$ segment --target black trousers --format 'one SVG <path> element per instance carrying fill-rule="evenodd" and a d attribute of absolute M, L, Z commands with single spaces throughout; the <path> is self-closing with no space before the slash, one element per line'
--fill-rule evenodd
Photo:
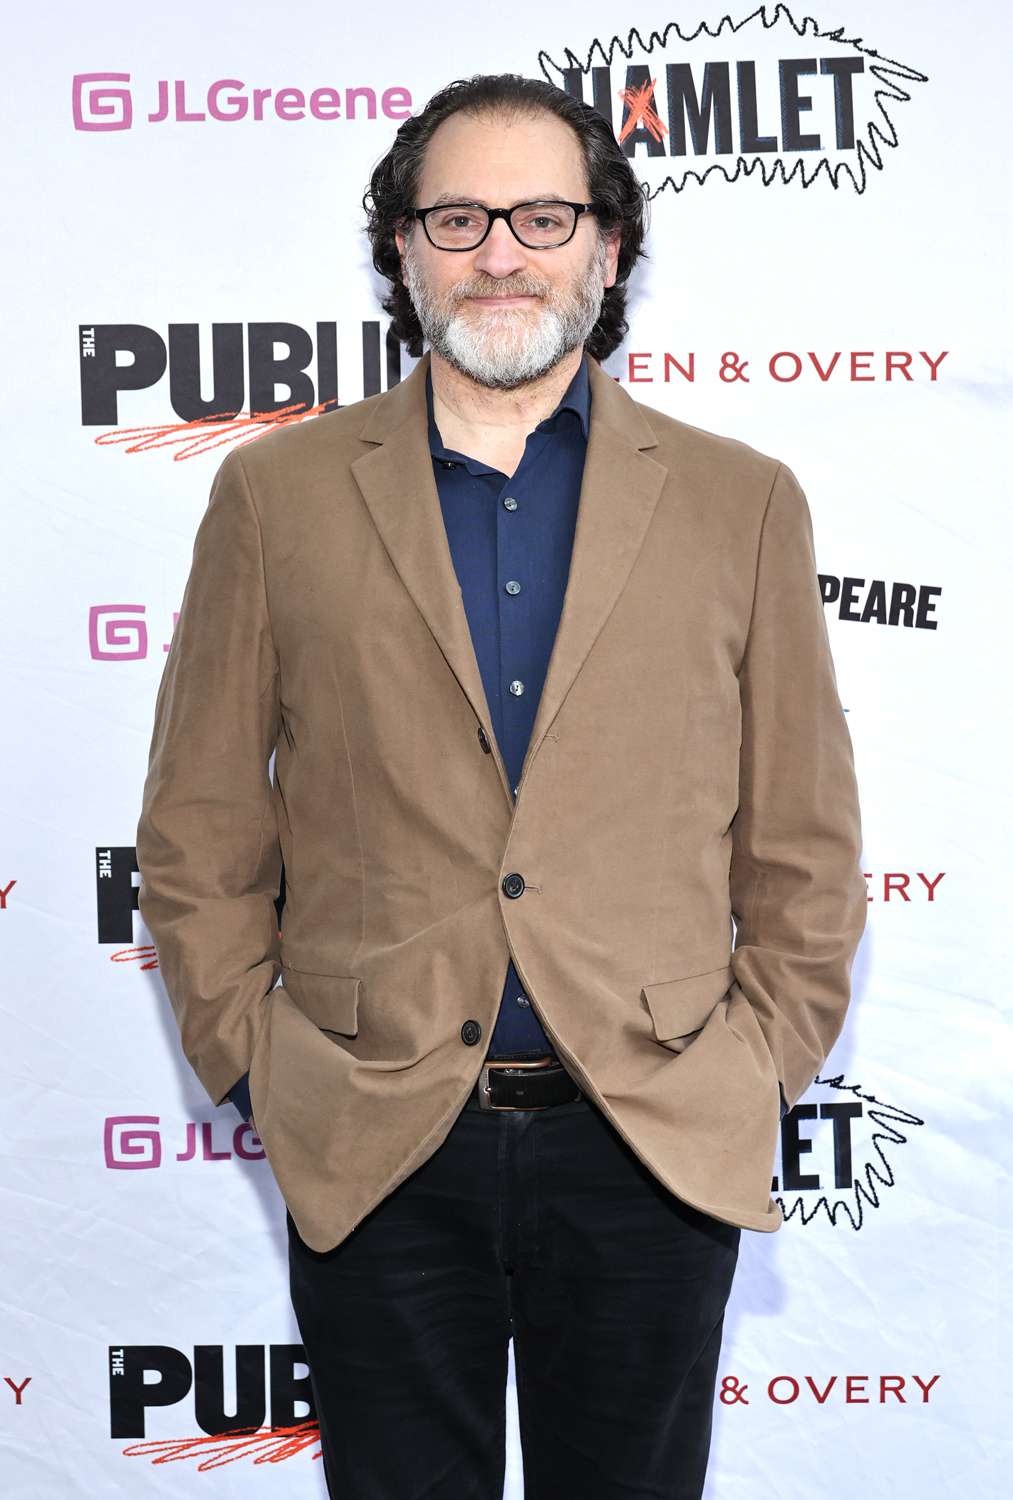
<path fill-rule="evenodd" d="M 311 1373 L 329 1496 L 344 1500 L 503 1500 L 508 1340 L 513 1339 L 525 1500 L 700 1500 L 707 1463 L 724 1311 L 737 1260 L 741 1230 L 683 1204 L 652 1176 L 593 1102 L 583 1099 L 542 1110 L 482 1112 L 469 1100 L 438 1150 L 328 1253 L 309 1250 L 288 1215 L 291 1294 Z"/>

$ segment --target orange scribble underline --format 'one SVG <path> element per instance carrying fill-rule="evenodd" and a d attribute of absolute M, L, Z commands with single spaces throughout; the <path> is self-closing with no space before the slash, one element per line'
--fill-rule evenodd
<path fill-rule="evenodd" d="M 138 961 L 142 970 L 154 969 L 158 967 L 157 953 L 154 945 L 150 944 L 119 951 L 109 956 L 110 961 L 116 963 L 133 962 Z"/>
<path fill-rule="evenodd" d="M 184 445 L 173 456 L 174 462 L 195 456 L 224 444 L 235 442 L 239 435 L 246 432 L 243 443 L 254 441 L 271 430 L 314 417 L 334 407 L 325 402 L 309 408 L 295 402 L 289 406 L 262 413 L 224 413 L 198 418 L 190 422 L 166 423 L 148 427 L 118 428 L 95 437 L 95 445 L 104 446 L 126 443 L 128 452 L 138 452 L 175 445 Z M 194 432 L 206 436 L 193 439 Z"/>
<path fill-rule="evenodd" d="M 196 1468 L 198 1472 L 208 1471 L 253 1456 L 253 1464 L 276 1463 L 292 1458 L 313 1444 L 319 1444 L 319 1424 L 312 1420 L 286 1428 L 244 1428 L 222 1434 L 148 1441 L 131 1444 L 122 1450 L 124 1456 L 149 1457 L 154 1465 L 199 1458 Z M 312 1457 L 317 1460 L 321 1455 L 319 1447 Z"/>

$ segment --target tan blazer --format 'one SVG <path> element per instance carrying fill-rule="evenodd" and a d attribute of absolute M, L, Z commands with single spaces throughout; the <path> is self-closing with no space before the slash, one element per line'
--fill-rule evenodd
<path fill-rule="evenodd" d="M 217 470 L 159 691 L 137 840 L 141 913 L 154 941 L 186 1055 L 216 1105 L 248 1069 L 256 1129 L 301 1237 L 316 1251 L 331 1248 L 440 1145 L 476 1081 L 488 1046 L 510 954 L 539 1017 L 567 1067 L 647 1167 L 678 1197 L 733 1225 L 770 1232 L 783 1222 L 770 1190 L 780 1112 L 778 1080 L 792 1105 L 812 1081 L 841 1029 L 849 1002 L 849 972 L 868 912 L 852 746 L 836 688 L 805 497 L 791 469 L 741 442 L 698 429 L 637 402 L 590 358 L 590 430 L 568 590 L 515 802 L 497 744 L 446 535 L 427 442 L 426 355 L 395 389 L 232 449 Z M 287 891 L 280 935 L 275 904 L 283 860 Z M 525 884 L 515 899 L 501 885 L 515 871 Z"/>

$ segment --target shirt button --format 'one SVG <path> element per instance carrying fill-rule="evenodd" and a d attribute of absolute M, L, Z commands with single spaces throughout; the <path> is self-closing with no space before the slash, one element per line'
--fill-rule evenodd
<path fill-rule="evenodd" d="M 505 585 L 505 591 L 511 595 L 517 595 L 521 590 L 521 585 L 519 581 L 515 580 L 508 580 Z"/>
<path fill-rule="evenodd" d="M 522 681 L 515 679 L 509 684 L 509 692 L 515 696 L 520 696 L 524 691 L 524 685 Z"/>
<path fill-rule="evenodd" d="M 517 500 L 513 497 L 506 497 L 503 502 L 504 508 L 510 511 L 516 510 L 518 506 Z"/>
<path fill-rule="evenodd" d="M 516 999 L 516 1005 L 524 1007 L 528 1007 L 530 1003 L 527 997 L 523 995 L 519 995 L 515 997 Z"/>

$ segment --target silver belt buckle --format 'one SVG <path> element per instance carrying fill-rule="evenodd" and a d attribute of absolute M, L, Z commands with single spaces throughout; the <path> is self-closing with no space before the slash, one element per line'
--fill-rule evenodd
<path fill-rule="evenodd" d="M 481 1068 L 479 1078 L 479 1103 L 480 1109 L 517 1112 L 530 1109 L 541 1109 L 551 1107 L 547 1105 L 537 1106 L 513 1106 L 501 1104 L 494 1104 L 491 1100 L 491 1092 L 489 1078 L 490 1069 L 494 1067 L 527 1068 L 542 1068 L 553 1065 L 559 1060 L 554 1056 L 547 1056 L 541 1059 L 527 1060 L 512 1060 L 506 1059 L 485 1061 Z"/>

